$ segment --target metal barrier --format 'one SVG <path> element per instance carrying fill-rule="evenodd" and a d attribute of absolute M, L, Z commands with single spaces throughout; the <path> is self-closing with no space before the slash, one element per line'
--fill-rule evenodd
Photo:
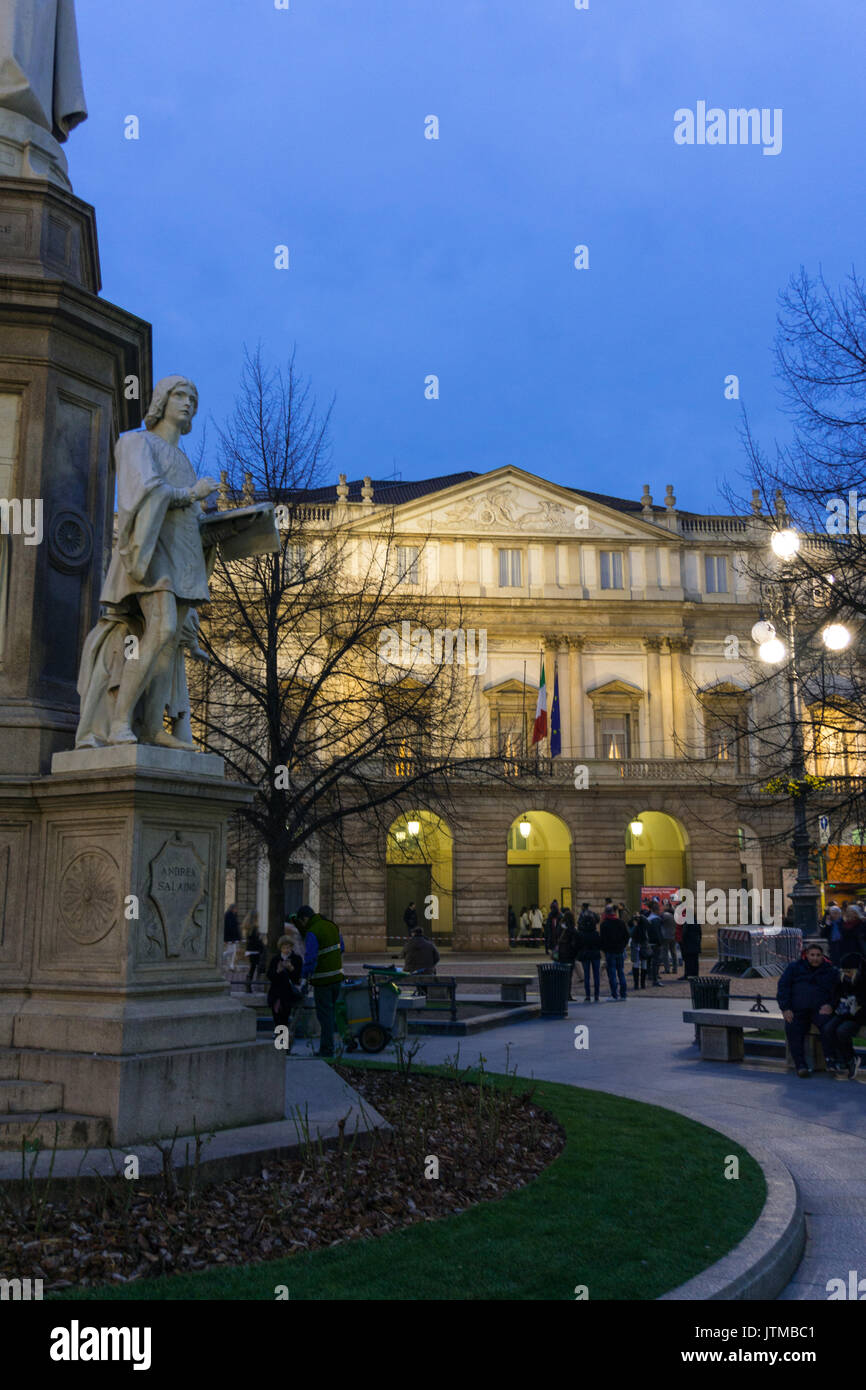
<path fill-rule="evenodd" d="M 730 927 L 717 929 L 719 959 L 712 969 L 712 973 L 737 976 L 745 978 L 780 976 L 788 963 L 801 955 L 803 945 L 801 930 L 789 927 Z"/>

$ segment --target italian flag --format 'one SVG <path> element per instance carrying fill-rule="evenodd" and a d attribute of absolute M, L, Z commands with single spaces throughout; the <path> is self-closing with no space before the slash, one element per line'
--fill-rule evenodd
<path fill-rule="evenodd" d="M 532 745 L 539 743 L 547 736 L 548 723 L 547 718 L 547 694 L 543 655 L 541 661 L 541 668 L 539 689 L 532 738 Z"/>

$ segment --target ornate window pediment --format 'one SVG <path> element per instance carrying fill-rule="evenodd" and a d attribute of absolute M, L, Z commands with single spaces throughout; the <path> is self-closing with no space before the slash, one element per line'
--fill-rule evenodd
<path fill-rule="evenodd" d="M 531 732 L 538 692 L 537 687 L 526 684 L 515 678 L 510 678 L 484 689 L 483 694 L 488 702 L 490 718 L 490 751 L 492 755 L 518 761 L 529 755 Z"/>
<path fill-rule="evenodd" d="M 726 680 L 716 682 L 698 691 L 697 698 L 703 714 L 704 732 L 704 751 L 707 758 L 735 767 L 739 771 L 747 771 L 749 761 L 748 738 L 748 692 L 733 681 Z"/>
<path fill-rule="evenodd" d="M 638 756 L 640 702 L 644 692 L 638 687 L 618 677 L 586 692 L 593 708 L 595 736 L 595 755 L 599 758 L 614 760 L 626 759 Z"/>

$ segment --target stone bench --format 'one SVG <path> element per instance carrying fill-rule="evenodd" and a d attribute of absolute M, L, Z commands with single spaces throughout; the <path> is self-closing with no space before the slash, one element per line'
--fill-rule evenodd
<path fill-rule="evenodd" d="M 527 1003 L 526 992 L 528 986 L 537 986 L 537 980 L 533 975 L 512 976 L 490 975 L 461 975 L 454 977 L 459 985 L 467 984 L 478 985 L 498 985 L 500 989 L 500 1000 L 504 1003 Z"/>
<path fill-rule="evenodd" d="M 528 986 L 536 986 L 538 980 L 532 975 L 505 975 L 462 974 L 455 976 L 448 975 L 409 973 L 392 978 L 402 988 L 409 986 L 423 988 L 429 1000 L 446 1000 L 452 1005 L 452 1015 L 456 1019 L 456 991 L 458 986 L 469 985 L 490 985 L 499 986 L 501 1003 L 523 1004 L 527 1003 L 526 992 Z"/>
<path fill-rule="evenodd" d="M 741 1061 L 744 1057 L 744 1030 L 773 1027 L 784 1030 L 784 1021 L 780 1012 L 757 1013 L 743 1010 L 688 1009 L 683 1012 L 683 1021 L 695 1024 L 698 1029 L 702 1059 L 716 1061 Z M 820 1036 L 818 1028 L 813 1024 L 805 1041 L 807 1063 L 815 1072 L 827 1070 L 819 1040 Z M 786 1066 L 793 1070 L 794 1063 L 786 1042 Z"/>

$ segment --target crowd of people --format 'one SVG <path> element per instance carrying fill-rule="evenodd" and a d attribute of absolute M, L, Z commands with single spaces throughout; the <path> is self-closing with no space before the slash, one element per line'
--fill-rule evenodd
<path fill-rule="evenodd" d="M 513 909 L 509 909 L 509 936 L 541 940 L 551 957 L 570 966 L 569 999 L 574 1000 L 574 984 L 583 984 L 585 1004 L 600 1003 L 602 956 L 611 1002 L 624 1002 L 628 997 L 628 971 L 633 991 L 662 986 L 662 973 L 681 981 L 698 975 L 702 927 L 697 923 L 677 923 L 671 902 L 654 898 L 631 915 L 609 896 L 598 913 L 585 901 L 576 920 L 571 908 L 561 909 L 555 898 L 545 916 L 536 904 L 523 908 L 512 932 Z M 866 1024 L 866 904 L 830 902 L 820 927 L 825 946 L 810 940 L 798 960 L 789 963 L 778 982 L 777 998 L 797 1076 L 807 1077 L 806 1039 L 815 1024 L 828 1071 L 853 1079 L 858 1067 L 853 1041 Z M 290 1023 L 310 984 L 321 1031 L 320 1056 L 332 1056 L 342 976 L 343 938 L 337 926 L 305 905 L 286 922 L 275 953 L 267 965 L 268 999 L 275 1025 Z M 241 956 L 247 966 L 246 990 L 250 991 L 256 975 L 265 971 L 266 944 L 259 931 L 258 913 L 252 911 L 240 923 L 233 903 L 224 915 L 224 945 L 231 965 Z M 404 916 L 409 936 L 403 952 L 405 970 L 435 974 L 440 952 L 419 926 L 414 903 L 410 903 Z"/>
<path fill-rule="evenodd" d="M 573 965 L 568 998 L 574 1000 L 574 984 L 584 984 L 585 1004 L 601 1001 L 601 964 L 603 956 L 611 1001 L 619 1002 L 627 1000 L 629 968 L 633 990 L 662 986 L 661 974 L 683 979 L 698 975 L 701 944 L 701 925 L 676 923 L 671 903 L 654 898 L 629 915 L 624 905 L 608 897 L 598 914 L 585 901 L 576 920 L 571 908 L 561 909 L 555 898 L 545 916 L 536 904 L 521 910 L 518 928 L 511 940 L 539 940 L 552 958 Z M 677 976 L 681 965 L 684 974 Z"/>

